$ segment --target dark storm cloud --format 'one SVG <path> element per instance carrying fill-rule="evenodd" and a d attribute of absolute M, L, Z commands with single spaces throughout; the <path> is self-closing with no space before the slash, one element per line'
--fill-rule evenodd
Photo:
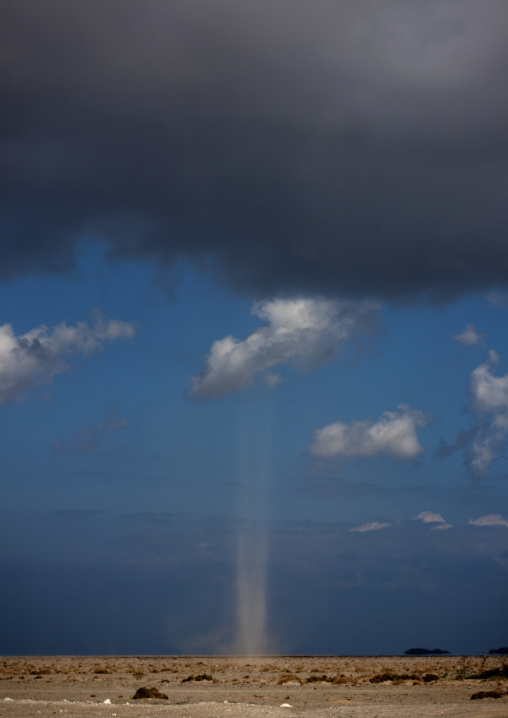
<path fill-rule="evenodd" d="M 0 232 L 0 278 L 36 271 L 63 271 L 72 266 L 75 241 L 85 233 L 101 234 L 117 257 L 151 257 L 166 266 L 183 254 L 212 270 L 235 289 L 260 296 L 291 292 L 375 296 L 393 299 L 426 295 L 436 300 L 508 282 L 508 205 L 506 201 L 508 133 L 507 49 L 508 7 L 505 0 L 428 0 L 386 0 L 244 1 L 87 0 L 0 0 Z"/>

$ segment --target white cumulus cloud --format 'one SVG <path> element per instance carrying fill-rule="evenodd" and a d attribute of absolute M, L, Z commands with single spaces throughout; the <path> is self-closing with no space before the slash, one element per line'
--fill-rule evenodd
<path fill-rule="evenodd" d="M 413 520 L 419 520 L 426 524 L 435 524 L 431 529 L 438 530 L 445 530 L 451 528 L 451 527 L 440 514 L 429 511 L 423 511 L 418 514 Z"/>
<path fill-rule="evenodd" d="M 213 343 L 201 373 L 190 378 L 190 395 L 198 399 L 218 398 L 237 391 L 251 384 L 257 374 L 266 372 L 276 365 L 288 365 L 304 370 L 310 370 L 335 358 L 349 341 L 354 341 L 360 332 L 372 334 L 378 326 L 378 305 L 372 302 L 352 302 L 302 298 L 298 299 L 279 299 L 262 302 L 253 306 L 252 313 L 268 323 L 243 340 L 228 336 Z M 265 384 L 270 387 L 275 386 L 280 380 L 280 374 L 270 372 L 265 375 Z"/>
<path fill-rule="evenodd" d="M 494 461 L 502 456 L 506 447 L 508 435 L 508 374 L 497 376 L 494 372 L 494 368 L 500 363 L 500 358 L 497 352 L 491 350 L 488 354 L 487 360 L 474 369 L 471 374 L 468 386 L 468 391 L 470 398 L 470 408 L 476 420 L 475 424 L 470 430 L 460 433 L 453 444 L 449 445 L 442 441 L 438 451 L 438 456 L 444 457 L 458 450 L 465 450 L 465 463 L 471 473 L 476 477 L 480 477 L 486 474 Z"/>
<path fill-rule="evenodd" d="M 504 376 L 500 377 L 495 376 L 490 369 L 500 362 L 500 356 L 494 351 L 490 351 L 486 362 L 477 367 L 471 374 L 469 385 L 469 389 L 473 411 L 484 413 L 489 413 L 503 411 L 508 409 L 508 374 Z"/>
<path fill-rule="evenodd" d="M 508 528 L 508 520 L 504 518 L 499 514 L 489 514 L 480 517 L 474 520 L 470 519 L 469 524 L 482 527 L 487 526 L 503 526 Z"/>
<path fill-rule="evenodd" d="M 500 361 L 499 355 L 494 351 L 490 351 L 486 362 L 477 367 L 471 374 L 469 385 L 472 412 L 477 416 L 477 423 L 467 455 L 466 460 L 467 465 L 474 475 L 480 476 L 485 474 L 495 460 L 501 456 L 504 450 L 508 433 L 508 374 L 501 376 L 494 375 L 492 370 Z"/>
<path fill-rule="evenodd" d="M 379 530 L 386 528 L 391 526 L 393 524 L 386 522 L 369 522 L 371 523 L 366 523 L 359 526 L 351 529 L 351 532 L 357 532 L 362 533 Z"/>
<path fill-rule="evenodd" d="M 64 357 L 74 354 L 89 355 L 97 351 L 108 341 L 131 338 L 134 334 L 134 325 L 116 320 L 109 320 L 97 315 L 92 326 L 84 322 L 78 322 L 76 326 L 68 326 L 64 321 L 52 329 L 43 325 L 35 328 L 22 335 L 16 336 L 10 323 L 0 326 L 0 405 L 5 405 L 40 384 L 50 382 L 53 376 L 69 369 Z"/>
<path fill-rule="evenodd" d="M 452 336 L 455 341 L 466 346 L 474 346 L 479 344 L 482 340 L 485 335 L 477 333 L 473 324 L 468 324 L 460 333 Z"/>
<path fill-rule="evenodd" d="M 411 460 L 422 454 L 424 450 L 417 437 L 416 428 L 425 426 L 429 420 L 421 411 L 415 410 L 408 406 L 402 404 L 394 411 L 385 411 L 378 421 L 374 423 L 370 420 L 354 421 L 348 424 L 339 421 L 324 427 L 314 432 L 314 440 L 310 449 L 312 454 L 320 458 L 347 457 L 372 457 L 378 455 L 397 460 Z"/>

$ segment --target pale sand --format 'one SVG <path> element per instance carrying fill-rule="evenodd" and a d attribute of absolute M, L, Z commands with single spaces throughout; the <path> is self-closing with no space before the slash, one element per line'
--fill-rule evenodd
<path fill-rule="evenodd" d="M 44 716 L 157 718 L 166 716 L 173 718 L 277 718 L 292 715 L 320 718 L 345 717 L 410 718 L 476 716 L 508 718 L 508 680 L 504 678 L 472 679 L 471 675 L 500 666 L 503 660 L 498 657 L 295 657 L 275 656 L 255 658 L 249 657 L 150 656 L 146 657 L 72 657 L 0 657 L 0 715 L 7 717 Z M 135 692 L 140 686 L 153 687 L 167 695 L 169 699 L 133 700 Z M 479 691 L 495 691 L 504 695 L 498 699 L 471 700 L 471 695 Z M 211 680 L 184 680 L 203 675 L 211 676 Z M 370 682 L 375 677 L 388 678 L 392 680 Z M 429 681 L 428 674 L 432 674 L 438 678 Z M 280 707 L 285 702 L 292 707 Z"/>

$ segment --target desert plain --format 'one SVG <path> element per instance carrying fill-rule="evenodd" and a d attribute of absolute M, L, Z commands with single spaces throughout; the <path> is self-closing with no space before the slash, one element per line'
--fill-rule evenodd
<path fill-rule="evenodd" d="M 291 715 L 312 718 L 340 718 L 387 717 L 422 718 L 437 716 L 508 718 L 508 682 L 507 659 L 495 656 L 446 656 L 329 657 L 325 656 L 267 656 L 263 657 L 217 656 L 100 656 L 0 657 L 0 718 L 45 717 L 181 718 L 287 718 Z"/>

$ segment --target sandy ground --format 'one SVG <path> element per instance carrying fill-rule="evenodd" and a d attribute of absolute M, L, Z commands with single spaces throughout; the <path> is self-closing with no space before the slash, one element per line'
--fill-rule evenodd
<path fill-rule="evenodd" d="M 230 657 L 174 656 L 68 657 L 0 657 L 0 718 L 36 716 L 140 718 L 277 718 L 294 714 L 310 718 L 371 717 L 385 718 L 399 716 L 406 718 L 477 716 L 508 718 L 508 679 L 498 669 L 504 665 L 499 657 L 313 657 L 308 656 Z M 137 689 L 152 688 L 168 697 L 134 699 Z M 471 696 L 481 691 L 492 691 L 500 696 L 472 700 Z"/>

